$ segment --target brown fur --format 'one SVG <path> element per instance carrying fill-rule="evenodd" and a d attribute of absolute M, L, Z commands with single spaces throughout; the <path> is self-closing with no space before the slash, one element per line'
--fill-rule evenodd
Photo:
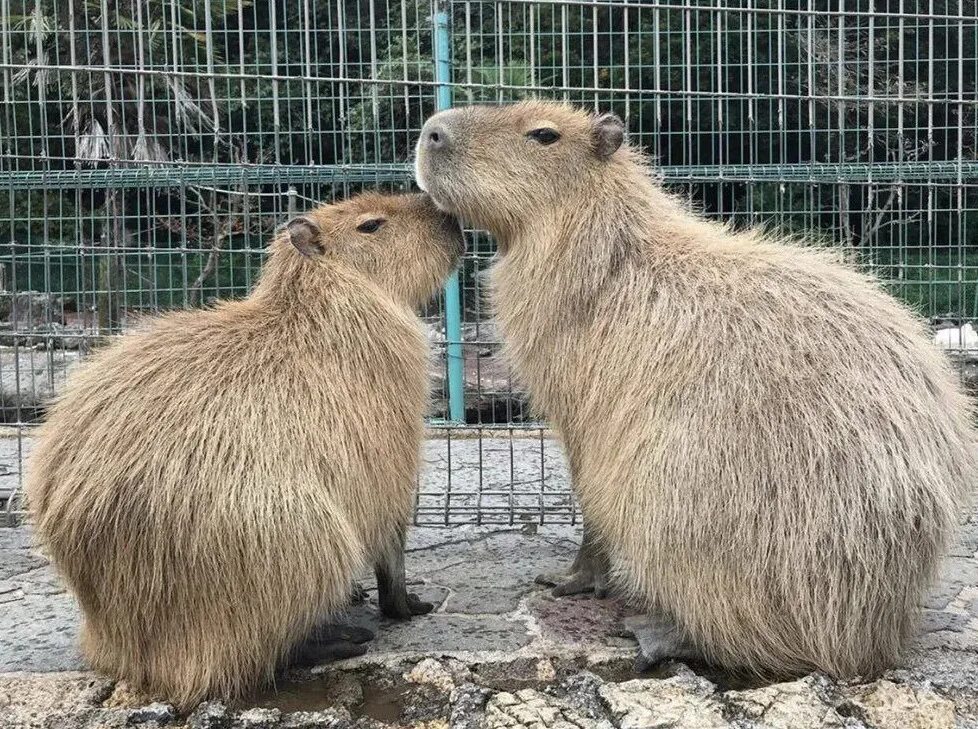
<path fill-rule="evenodd" d="M 314 626 L 346 603 L 355 573 L 388 549 L 400 549 L 399 536 L 411 517 L 428 394 L 428 343 L 413 309 L 429 297 L 461 253 L 461 234 L 455 222 L 436 210 L 427 197 L 367 195 L 316 209 L 297 220 L 314 255 L 305 258 L 290 242 L 291 226 L 275 240 L 260 280 L 250 297 L 208 310 L 170 313 L 92 357 L 74 376 L 43 427 L 29 467 L 26 493 L 38 536 L 80 602 L 85 618 L 82 647 L 94 667 L 187 709 L 205 697 L 234 698 L 271 676 L 279 662 Z M 388 222 L 370 236 L 354 229 L 362 220 L 381 217 Z"/>
<path fill-rule="evenodd" d="M 970 405 L 918 318 L 869 279 L 830 255 L 755 231 L 738 232 L 692 214 L 649 177 L 647 160 L 626 145 L 604 158 L 604 120 L 563 105 L 531 102 L 507 107 L 468 107 L 430 118 L 421 137 L 438 127 L 449 141 L 436 151 L 419 144 L 418 179 L 441 207 L 496 235 L 501 252 L 489 276 L 508 355 L 540 411 L 554 423 L 567 447 L 574 485 L 586 519 L 611 557 L 617 580 L 653 613 L 669 617 L 706 660 L 774 676 L 820 669 L 836 676 L 871 675 L 892 664 L 915 620 L 920 600 L 971 496 L 978 468 Z M 526 135 L 541 126 L 559 130 L 562 139 L 546 147 Z"/>

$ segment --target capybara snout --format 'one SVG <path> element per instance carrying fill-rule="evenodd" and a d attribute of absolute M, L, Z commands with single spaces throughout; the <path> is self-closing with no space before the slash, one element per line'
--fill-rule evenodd
<path fill-rule="evenodd" d="M 417 183 L 443 207 L 478 227 L 514 231 L 525 224 L 527 214 L 542 214 L 575 198 L 586 199 L 594 188 L 606 161 L 623 146 L 624 126 L 619 118 L 610 114 L 581 114 L 568 107 L 540 104 L 524 104 L 504 107 L 470 106 L 441 111 L 427 120 L 417 142 L 415 167 Z M 505 252 L 506 236 L 497 239 L 501 251 Z"/>

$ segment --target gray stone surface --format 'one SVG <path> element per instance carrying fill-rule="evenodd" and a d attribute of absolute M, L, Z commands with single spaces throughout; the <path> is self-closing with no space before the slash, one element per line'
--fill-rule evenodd
<path fill-rule="evenodd" d="M 29 533 L 26 528 L 0 528 L 0 610 L 4 616 L 0 636 L 0 671 L 53 671 L 80 670 L 86 667 L 76 647 L 79 614 L 76 603 L 67 593 L 53 570 L 43 558 L 31 550 Z"/>
<path fill-rule="evenodd" d="M 0 725 L 6 729 L 13 729 L 54 726 L 74 727 L 103 726 L 123 726 L 125 719 L 122 712 L 101 706 L 112 692 L 112 682 L 88 673 L 60 672 L 58 673 L 0 674 Z"/>
<path fill-rule="evenodd" d="M 226 729 L 230 721 L 227 708 L 222 702 L 204 702 L 187 717 L 187 725 L 188 729 Z"/>
<path fill-rule="evenodd" d="M 605 684 L 599 691 L 614 719 L 615 726 L 625 729 L 722 729 L 729 725 L 716 698 L 714 685 L 706 679 L 691 675 L 680 675 L 660 680 L 633 680 L 617 684 Z"/>
<path fill-rule="evenodd" d="M 507 525 L 540 524 L 542 516 L 548 524 L 569 523 L 575 514 L 566 461 L 559 444 L 550 437 L 541 438 L 539 431 L 478 431 L 460 436 L 454 432 L 451 438 L 432 438 L 425 444 L 425 466 L 419 485 L 417 524 L 443 527 L 448 524 L 474 523 Z"/>

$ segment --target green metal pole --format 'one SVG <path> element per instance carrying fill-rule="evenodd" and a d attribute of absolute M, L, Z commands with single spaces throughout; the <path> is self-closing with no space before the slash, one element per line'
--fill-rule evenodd
<path fill-rule="evenodd" d="M 456 269 L 446 281 L 444 292 L 448 396 L 449 420 L 458 423 L 464 423 L 465 417 L 464 388 L 464 362 L 462 350 L 460 276 Z M 435 0 L 434 27 L 434 45 L 435 79 L 439 84 L 436 88 L 436 109 L 440 111 L 452 107 L 451 65 L 450 0 Z"/>

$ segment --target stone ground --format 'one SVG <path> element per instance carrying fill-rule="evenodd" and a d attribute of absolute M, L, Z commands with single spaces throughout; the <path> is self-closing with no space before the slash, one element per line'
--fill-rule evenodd
<path fill-rule="evenodd" d="M 636 677 L 630 671 L 636 645 L 618 634 L 619 620 L 629 611 L 618 599 L 554 598 L 532 581 L 535 574 L 567 567 L 580 540 L 577 527 L 558 526 L 415 528 L 409 544 L 408 571 L 415 592 L 438 605 L 432 614 L 402 623 L 379 619 L 373 598 L 351 610 L 350 620 L 375 628 L 377 636 L 365 656 L 285 676 L 276 686 L 236 706 L 206 703 L 190 716 L 178 716 L 168 705 L 129 694 L 125 686 L 88 672 L 75 647 L 78 609 L 43 559 L 31 550 L 26 527 L 0 528 L 0 728 L 88 729 L 130 726 L 206 729 L 300 729 L 316 727 L 459 727 L 597 728 L 780 729 L 834 728 L 913 729 L 978 726 L 978 521 L 972 518 L 946 562 L 940 582 L 926 602 L 920 632 L 902 664 L 876 682 L 843 684 L 816 675 L 774 685 L 750 685 L 700 666 L 668 665 L 654 675 Z M 554 482 L 554 471 L 542 467 L 542 477 L 558 493 L 567 485 Z M 454 463 L 457 490 L 465 492 L 459 476 L 469 460 Z M 540 451 L 528 447 L 526 455 L 540 461 Z M 503 478 L 486 471 L 482 478 Z"/>

